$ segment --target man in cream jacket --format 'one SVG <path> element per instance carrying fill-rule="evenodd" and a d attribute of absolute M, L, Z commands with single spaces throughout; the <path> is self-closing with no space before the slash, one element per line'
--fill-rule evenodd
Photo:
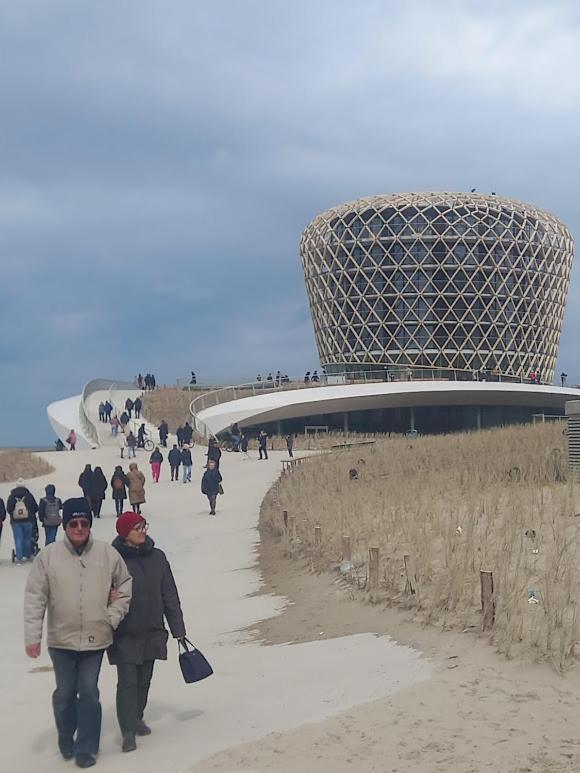
<path fill-rule="evenodd" d="M 95 764 L 99 747 L 101 726 L 101 706 L 99 701 L 98 680 L 104 651 L 112 643 L 114 631 L 128 612 L 131 598 L 131 577 L 121 556 L 110 544 L 92 539 L 91 531 L 92 521 L 91 508 L 85 498 L 73 498 L 63 502 L 63 519 L 64 539 L 45 547 L 35 559 L 26 584 L 24 610 L 26 654 L 34 659 L 40 655 L 43 621 L 47 611 L 47 647 L 54 667 L 56 687 L 52 698 L 60 751 L 65 760 L 74 758 L 78 767 L 85 768 Z M 109 595 L 113 587 L 117 592 Z"/>

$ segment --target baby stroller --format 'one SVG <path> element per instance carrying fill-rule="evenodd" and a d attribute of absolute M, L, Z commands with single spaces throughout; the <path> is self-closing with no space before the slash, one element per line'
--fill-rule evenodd
<path fill-rule="evenodd" d="M 33 531 L 31 539 L 31 559 L 35 557 L 40 551 L 39 542 L 39 533 L 38 524 L 35 518 L 33 527 Z M 11 557 L 12 563 L 16 563 L 16 553 L 15 549 L 12 549 Z"/>

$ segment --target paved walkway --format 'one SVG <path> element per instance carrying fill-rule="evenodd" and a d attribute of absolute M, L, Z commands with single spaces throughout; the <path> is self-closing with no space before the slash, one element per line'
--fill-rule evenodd
<path fill-rule="evenodd" d="M 176 773 L 220 750 L 277 731 L 284 731 L 326 718 L 358 705 L 390 694 L 429 675 L 429 665 L 412 650 L 370 634 L 295 645 L 266 646 L 250 641 L 241 629 L 277 613 L 285 604 L 284 598 L 254 594 L 262 583 L 255 566 L 259 504 L 279 472 L 282 453 L 272 453 L 270 461 L 246 460 L 238 454 L 224 454 L 222 466 L 225 494 L 219 501 L 217 517 L 209 518 L 206 498 L 199 491 L 205 449 L 195 447 L 193 484 L 171 483 L 167 462 L 163 463 L 161 483 L 153 485 L 148 467 L 148 453 L 138 452 L 137 461 L 147 476 L 145 515 L 150 524 L 150 535 L 169 556 L 179 588 L 189 634 L 214 664 L 215 676 L 198 685 L 184 685 L 176 661 L 175 643 L 169 641 L 169 661 L 157 664 L 146 717 L 153 729 L 151 737 L 140 739 L 138 752 L 121 756 L 114 707 L 115 670 L 104 663 L 100 682 L 104 715 L 99 770 Z M 10 564 L 11 530 L 6 527 L 0 547 L 0 617 L 2 628 L 0 687 L 3 709 L 0 769 L 30 773 L 60 771 L 64 764 L 55 749 L 55 735 L 50 704 L 53 676 L 45 649 L 38 662 L 25 658 L 22 641 L 22 596 L 28 568 Z M 118 448 L 108 445 L 93 451 L 57 453 L 45 455 L 56 468 L 52 475 L 30 481 L 31 490 L 39 498 L 47 482 L 54 482 L 61 498 L 80 495 L 76 479 L 86 463 L 101 466 L 109 480 L 115 464 L 120 462 Z M 114 505 L 108 497 L 93 532 L 97 539 L 111 540 L 114 536 Z M 0 496 L 7 498 L 11 485 L 1 484 Z"/>

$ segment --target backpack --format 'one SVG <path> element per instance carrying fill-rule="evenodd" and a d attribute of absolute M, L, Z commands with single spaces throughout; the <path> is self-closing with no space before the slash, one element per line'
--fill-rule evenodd
<path fill-rule="evenodd" d="M 53 500 L 45 499 L 46 504 L 45 509 L 44 526 L 59 526 L 62 522 L 60 515 L 60 500 L 56 498 Z"/>
<path fill-rule="evenodd" d="M 123 481 L 120 477 L 116 477 L 113 481 L 113 490 L 119 492 L 123 491 L 124 489 L 124 485 Z"/>
<path fill-rule="evenodd" d="M 29 512 L 25 502 L 24 503 L 24 498 L 18 498 L 13 512 L 13 520 L 27 520 L 29 517 Z"/>

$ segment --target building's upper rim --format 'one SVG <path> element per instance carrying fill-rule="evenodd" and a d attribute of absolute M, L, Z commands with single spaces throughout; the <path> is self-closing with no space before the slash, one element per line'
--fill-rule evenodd
<path fill-rule="evenodd" d="M 381 194 L 355 199 L 329 208 L 319 214 L 308 224 L 305 231 L 324 223 L 328 225 L 330 220 L 350 212 L 361 213 L 370 208 L 417 206 L 428 207 L 434 205 L 446 205 L 450 207 L 464 206 L 481 209 L 482 205 L 490 211 L 496 211 L 502 207 L 506 208 L 521 215 L 529 215 L 550 222 L 563 230 L 571 237 L 570 233 L 565 224 L 558 218 L 548 211 L 520 200 L 497 195 L 474 192 L 430 191 L 418 191 Z"/>

